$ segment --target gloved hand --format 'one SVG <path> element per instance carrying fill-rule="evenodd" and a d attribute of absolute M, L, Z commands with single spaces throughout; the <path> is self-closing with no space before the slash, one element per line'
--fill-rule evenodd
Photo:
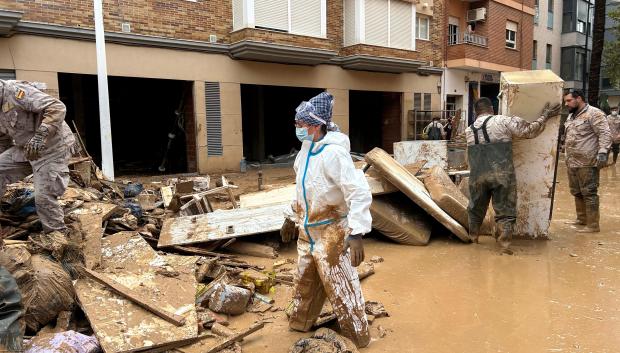
<path fill-rule="evenodd" d="M 607 165 L 608 158 L 608 155 L 605 153 L 599 153 L 597 156 L 597 166 L 599 170 Z"/>
<path fill-rule="evenodd" d="M 298 236 L 298 230 L 297 226 L 294 221 L 293 221 L 288 218 L 286 218 L 282 227 L 280 231 L 281 239 L 283 243 L 288 243 L 292 240 L 297 238 Z"/>
<path fill-rule="evenodd" d="M 546 121 L 548 118 L 558 115 L 560 112 L 562 107 L 561 103 L 557 103 L 554 105 L 552 107 L 550 102 L 547 102 L 544 107 L 541 113 L 541 116 L 544 116 Z"/>
<path fill-rule="evenodd" d="M 40 157 L 40 153 L 45 149 L 45 145 L 49 134 L 49 130 L 47 126 L 42 124 L 35 133 L 28 143 L 24 146 L 24 150 L 26 158 L 30 161 L 36 160 Z"/>
<path fill-rule="evenodd" d="M 364 251 L 362 239 L 362 234 L 353 234 L 348 236 L 345 240 L 345 244 L 344 249 L 345 253 L 349 248 L 351 251 L 351 266 L 356 267 L 360 265 L 364 259 L 365 256 Z"/>

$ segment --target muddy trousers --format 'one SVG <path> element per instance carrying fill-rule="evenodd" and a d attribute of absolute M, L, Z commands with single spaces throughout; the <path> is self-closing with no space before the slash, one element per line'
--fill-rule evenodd
<path fill-rule="evenodd" d="M 63 210 L 58 201 L 58 197 L 63 195 L 67 187 L 69 180 L 68 160 L 69 156 L 68 149 L 64 147 L 60 148 L 55 152 L 47 154 L 36 161 L 30 162 L 24 159 L 23 152 L 20 147 L 13 146 L 0 154 L 0 195 L 4 195 L 6 185 L 16 182 L 33 173 L 33 179 L 35 191 L 35 204 L 38 215 L 43 227 L 44 232 L 62 231 L 66 229 Z"/>
<path fill-rule="evenodd" d="M 366 347 L 370 341 L 370 335 L 365 310 L 365 305 L 357 270 L 351 266 L 350 252 L 329 257 L 319 240 L 312 251 L 308 242 L 300 238 L 298 242 L 298 270 L 289 323 L 291 329 L 306 332 L 310 330 L 319 316 L 326 298 L 329 300 L 337 317 L 342 334 L 350 339 L 359 347 Z"/>
<path fill-rule="evenodd" d="M 599 178 L 599 169 L 595 167 L 583 167 L 581 168 L 568 168 L 568 176 L 570 192 L 574 196 L 576 206 L 577 220 L 584 224 L 595 228 L 599 228 L 599 198 L 598 194 Z"/>
<path fill-rule="evenodd" d="M 479 230 L 487 211 L 489 203 L 492 199 L 492 205 L 496 214 L 495 219 L 498 230 L 512 230 L 516 221 L 516 203 L 517 199 L 516 180 L 514 174 L 508 173 L 486 173 L 481 177 L 472 179 L 471 176 L 469 183 L 470 199 L 468 207 L 469 226 L 470 232 Z"/>
<path fill-rule="evenodd" d="M 612 153 L 613 163 L 615 164 L 617 161 L 618 155 L 620 152 L 620 143 L 613 143 L 611 147 L 610 153 Z"/>
<path fill-rule="evenodd" d="M 21 295 L 15 280 L 9 272 L 5 268 L 0 266 L 0 352 L 21 352 L 22 349 L 24 329 L 23 320 L 23 308 L 21 302 Z"/>

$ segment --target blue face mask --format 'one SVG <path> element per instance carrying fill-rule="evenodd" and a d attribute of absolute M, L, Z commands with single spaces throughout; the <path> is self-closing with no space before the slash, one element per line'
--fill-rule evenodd
<path fill-rule="evenodd" d="M 299 141 L 303 142 L 304 141 L 310 141 L 312 140 L 312 136 L 308 134 L 308 131 L 306 127 L 296 127 L 296 135 Z"/>

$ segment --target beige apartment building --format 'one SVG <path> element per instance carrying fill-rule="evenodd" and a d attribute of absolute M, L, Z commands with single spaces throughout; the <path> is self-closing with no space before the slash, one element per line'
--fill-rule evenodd
<path fill-rule="evenodd" d="M 393 142 L 413 137 L 411 114 L 414 104 L 435 109 L 441 108 L 442 66 L 445 45 L 442 1 L 362 0 L 186 0 L 140 1 L 104 1 L 104 12 L 114 160 L 117 174 L 154 172 L 161 163 L 171 132 L 174 136 L 166 172 L 206 172 L 239 170 L 240 160 L 259 161 L 287 153 L 300 145 L 294 135 L 293 119 L 295 107 L 325 89 L 335 96 L 334 120 L 350 135 L 353 152 L 366 152 L 375 145 L 391 151 Z M 0 77 L 45 82 L 50 92 L 58 95 L 68 107 L 67 120 L 76 125 L 94 159 L 100 158 L 95 45 L 92 2 L 63 0 L 56 1 L 38 0 L 23 2 L 0 0 Z"/>

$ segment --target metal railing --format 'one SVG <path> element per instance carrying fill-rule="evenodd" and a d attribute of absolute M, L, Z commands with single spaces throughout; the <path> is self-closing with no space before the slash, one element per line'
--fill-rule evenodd
<path fill-rule="evenodd" d="M 461 32 L 455 42 L 455 38 L 449 38 L 449 45 L 464 44 L 471 44 L 486 47 L 488 41 L 487 37 L 472 33 L 466 32 Z"/>

